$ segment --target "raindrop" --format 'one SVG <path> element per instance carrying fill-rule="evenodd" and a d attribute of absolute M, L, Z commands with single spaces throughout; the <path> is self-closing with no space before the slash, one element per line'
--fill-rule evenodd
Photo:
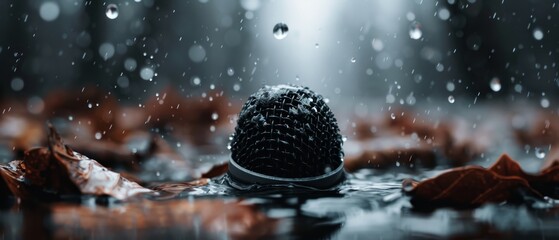
<path fill-rule="evenodd" d="M 542 98 L 540 102 L 541 106 L 544 108 L 548 108 L 550 105 L 550 103 L 548 99 L 546 98 Z"/>
<path fill-rule="evenodd" d="M 11 86 L 12 90 L 17 91 L 19 91 L 23 89 L 24 85 L 24 81 L 20 78 L 13 78 L 11 82 Z"/>
<path fill-rule="evenodd" d="M 450 82 L 449 81 L 446 85 L 446 89 L 450 92 L 453 92 L 455 90 L 455 86 L 454 83 Z"/>
<path fill-rule="evenodd" d="M 490 84 L 490 88 L 495 92 L 497 92 L 501 90 L 501 84 L 499 78 L 495 77 L 491 79 Z"/>
<path fill-rule="evenodd" d="M 39 97 L 36 96 L 29 98 L 27 104 L 28 111 L 33 114 L 39 114 L 43 111 L 44 107 L 44 101 Z"/>
<path fill-rule="evenodd" d="M 537 28 L 533 31 L 533 36 L 537 41 L 538 39 L 538 41 L 543 39 L 544 35 L 543 31 L 541 29 Z"/>
<path fill-rule="evenodd" d="M 196 86 L 201 84 L 201 79 L 199 77 L 195 76 L 191 79 L 193 85 L 197 85 Z"/>
<path fill-rule="evenodd" d="M 284 23 L 278 23 L 274 26 L 273 30 L 273 34 L 275 38 L 279 40 L 283 39 L 287 36 L 288 32 L 288 26 Z"/>
<path fill-rule="evenodd" d="M 60 9 L 57 3 L 48 1 L 49 2 L 45 2 L 40 6 L 39 13 L 40 17 L 44 20 L 48 22 L 53 21 L 58 17 L 60 13 Z"/>
<path fill-rule="evenodd" d="M 90 103 L 88 103 L 87 107 L 90 109 L 94 106 Z"/>
<path fill-rule="evenodd" d="M 105 60 L 107 60 L 114 56 L 115 51 L 115 48 L 113 44 L 109 43 L 104 43 L 100 45 L 99 50 L 98 49 L 100 56 Z"/>
<path fill-rule="evenodd" d="M 438 11 L 438 15 L 441 20 L 448 20 L 450 16 L 450 12 L 446 8 L 442 8 Z"/>
<path fill-rule="evenodd" d="M 315 43 L 315 48 L 319 48 L 319 43 Z"/>
<path fill-rule="evenodd" d="M 400 162 L 399 161 L 395 161 L 397 162 L 395 163 L 396 167 L 400 167 Z"/>
<path fill-rule="evenodd" d="M 350 59 L 351 63 L 355 63 L 356 62 L 356 58 L 354 57 L 353 57 Z"/>
<path fill-rule="evenodd" d="M 214 125 L 211 125 L 210 128 L 210 132 L 215 132 L 216 128 Z"/>
<path fill-rule="evenodd" d="M 411 23 L 409 31 L 409 35 L 411 39 L 415 39 L 416 40 L 421 38 L 422 36 L 421 25 L 419 22 L 415 21 Z"/>
<path fill-rule="evenodd" d="M 126 88 L 129 87 L 129 79 L 125 76 L 121 76 L 117 78 L 117 85 L 122 88 Z"/>
<path fill-rule="evenodd" d="M 200 45 L 194 45 L 192 46 L 191 46 L 188 52 L 188 55 L 190 59 L 194 62 L 202 62 L 206 56 L 206 52 L 204 48 Z"/>
<path fill-rule="evenodd" d="M 545 150 L 544 150 L 541 148 L 536 147 L 535 150 L 535 154 L 537 158 L 542 159 L 546 156 L 546 154 Z"/>
<path fill-rule="evenodd" d="M 149 68 L 150 67 L 145 67 L 140 70 L 140 77 L 144 80 L 149 80 L 151 81 L 154 75 L 154 73 L 153 69 Z"/>
<path fill-rule="evenodd" d="M 100 140 L 102 138 L 102 134 L 100 132 L 96 132 L 95 134 L 95 138 L 96 140 Z"/>
<path fill-rule="evenodd" d="M 451 95 L 449 95 L 448 98 L 449 103 L 451 103 L 451 104 L 455 102 L 455 98 Z"/>
<path fill-rule="evenodd" d="M 216 112 L 212 113 L 211 118 L 213 119 L 211 120 L 215 120 L 214 121 L 218 119 L 219 117 L 218 113 L 214 113 Z"/>
<path fill-rule="evenodd" d="M 116 4 L 109 4 L 106 9 L 106 16 L 110 19 L 115 19 L 117 18 L 119 14 L 118 12 L 118 8 Z"/>
<path fill-rule="evenodd" d="M 300 79 L 299 75 L 296 75 L 295 78 L 296 81 L 299 81 Z"/>
<path fill-rule="evenodd" d="M 230 68 L 227 69 L 227 73 L 229 76 L 233 76 L 235 72 L 234 73 L 234 69 L 230 67 Z"/>
<path fill-rule="evenodd" d="M 69 117 L 68 115 L 68 120 L 71 121 L 73 121 L 74 117 L 70 115 Z"/>
<path fill-rule="evenodd" d="M 124 66 L 127 71 L 134 71 L 137 67 L 137 63 L 135 59 L 131 58 L 127 58 L 124 63 Z"/>
<path fill-rule="evenodd" d="M 240 86 L 239 84 L 234 84 L 233 86 L 233 90 L 237 92 L 238 91 L 239 91 L 241 87 Z"/>

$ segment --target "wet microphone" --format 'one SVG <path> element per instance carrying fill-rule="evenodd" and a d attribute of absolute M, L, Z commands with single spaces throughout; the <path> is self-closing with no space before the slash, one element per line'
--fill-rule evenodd
<path fill-rule="evenodd" d="M 232 140 L 230 144 L 231 156 L 228 172 L 232 179 L 245 183 L 265 185 L 290 184 L 323 189 L 338 185 L 344 178 L 342 140 L 336 119 L 324 100 L 322 96 L 305 87 L 287 85 L 265 86 L 249 97 L 241 110 Z"/>

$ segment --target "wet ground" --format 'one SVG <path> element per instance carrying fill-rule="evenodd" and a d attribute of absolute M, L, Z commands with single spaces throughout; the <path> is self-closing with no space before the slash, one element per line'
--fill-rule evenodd
<path fill-rule="evenodd" d="M 136 173 L 125 167 L 114 167 L 149 189 L 156 189 L 157 194 L 120 201 L 110 197 L 89 195 L 60 195 L 56 201 L 37 199 L 31 201 L 8 195 L 1 196 L 0 225 L 0 239 L 40 238 L 99 239 L 139 238 L 192 239 L 302 238 L 367 239 L 436 239 L 445 238 L 468 239 L 512 239 L 553 239 L 559 237 L 559 201 L 547 197 L 542 199 L 527 198 L 520 202 L 505 202 L 484 204 L 478 207 L 459 209 L 435 206 L 431 209 L 419 209 L 410 203 L 410 197 L 402 192 L 402 181 L 409 178 L 421 180 L 435 176 L 451 167 L 441 152 L 437 157 L 437 164 L 431 167 L 407 166 L 395 158 L 390 167 L 357 169 L 347 173 L 347 180 L 332 189 L 322 190 L 285 186 L 263 188 L 236 184 L 226 175 L 211 176 L 211 179 L 200 178 L 200 173 L 229 160 L 229 153 L 212 145 L 198 148 L 192 144 L 177 145 L 172 135 L 162 139 L 179 155 L 192 160 L 185 164 L 170 164 L 164 161 L 146 161 Z M 552 145 L 542 151 L 534 145 L 520 145 L 504 124 L 497 124 L 492 130 L 501 138 L 464 165 L 490 166 L 502 152 L 507 152 L 517 160 L 526 171 L 535 172 L 543 163 Z M 351 118 L 341 118 L 340 125 L 348 139 L 345 143 L 346 156 L 350 158 L 358 143 L 363 141 L 354 131 L 356 123 Z M 510 116 L 496 114 L 479 119 L 476 123 L 498 122 Z M 225 146 L 228 127 L 218 128 L 216 142 Z M 131 142 L 134 151 L 142 151 L 141 137 Z M 478 108 L 468 121 L 488 112 L 488 108 Z M 6 158 L 17 155 L 4 146 L 3 153 Z M 437 119 L 441 116 L 422 114 L 417 117 Z M 390 110 L 384 109 L 382 113 L 391 118 Z M 184 167 L 190 169 L 187 174 L 180 171 Z M 66 138 L 67 145 L 77 144 Z"/>

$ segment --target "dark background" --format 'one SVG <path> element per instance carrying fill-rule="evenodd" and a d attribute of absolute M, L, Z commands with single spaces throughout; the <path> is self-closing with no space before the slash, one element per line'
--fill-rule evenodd
<path fill-rule="evenodd" d="M 546 108 L 555 106 L 559 82 L 556 59 L 559 49 L 559 5 L 552 1 L 415 0 L 381 1 L 269 1 L 247 0 L 156 1 L 152 0 L 104 1 L 63 0 L 40 1 L 2 0 L 0 4 L 0 94 L 4 97 L 16 97 L 26 101 L 30 98 L 39 99 L 52 89 L 62 88 L 77 92 L 85 86 L 96 86 L 117 96 L 122 102 L 137 103 L 169 86 L 181 90 L 185 96 L 197 96 L 214 88 L 223 90 L 225 94 L 243 98 L 265 84 L 294 83 L 308 86 L 330 98 L 374 98 L 392 104 L 413 105 L 418 102 L 455 97 L 457 104 L 474 104 L 485 101 L 499 101 L 510 102 L 531 100 Z M 275 39 L 272 33 L 274 24 L 285 22 L 290 29 L 285 39 Z M 105 14 L 110 3 L 118 5 L 118 17 L 111 19 Z M 417 25 L 422 36 L 417 40 L 410 37 L 410 29 Z M 491 80 L 501 83 L 501 90 L 491 90 Z M 150 69 L 154 74 L 150 80 Z"/>

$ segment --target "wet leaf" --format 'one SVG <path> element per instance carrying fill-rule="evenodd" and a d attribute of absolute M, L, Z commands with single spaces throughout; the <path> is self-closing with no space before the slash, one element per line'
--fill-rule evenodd
<path fill-rule="evenodd" d="M 202 178 L 200 179 L 189 182 L 166 183 L 160 184 L 152 188 L 155 191 L 159 193 L 158 199 L 169 199 L 173 198 L 177 196 L 184 191 L 188 189 L 191 189 L 195 187 L 204 186 L 208 184 L 210 179 L 206 178 Z"/>
<path fill-rule="evenodd" d="M 109 232 L 110 236 L 121 235 L 130 237 L 137 236 L 145 236 L 141 233 L 153 233 L 154 228 L 165 232 L 166 236 L 185 238 L 193 237 L 199 234 L 198 238 L 214 238 L 225 235 L 234 239 L 259 239 L 276 233 L 277 220 L 268 217 L 257 210 L 254 206 L 241 203 L 218 200 L 202 200 L 188 201 L 183 200 L 159 201 L 146 201 L 132 203 L 112 208 L 97 206 L 93 208 L 81 205 L 60 204 L 52 207 L 52 217 L 55 238 L 65 238 L 72 235 L 76 232 L 89 232 L 104 228 L 98 237 L 103 238 L 103 232 Z M 130 229 L 134 229 L 134 234 L 140 235 L 130 235 Z"/>
<path fill-rule="evenodd" d="M 147 193 L 152 191 L 122 177 L 118 173 L 111 171 L 104 167 L 94 160 L 73 151 L 62 143 L 61 138 L 51 125 L 49 128 L 49 148 L 37 148 L 27 151 L 23 161 L 13 161 L 7 166 L 3 166 L 0 168 L 3 178 L 12 192 L 17 196 L 23 198 L 27 198 L 39 195 L 81 194 L 106 195 L 122 200 L 140 193 Z"/>
<path fill-rule="evenodd" d="M 559 167 L 554 166 L 543 171 L 539 174 L 535 175 L 528 174 L 523 171 L 518 163 L 513 160 L 507 155 L 502 155 L 493 166 L 487 169 L 477 166 L 470 166 L 452 169 L 433 178 L 418 182 L 404 181 L 403 186 L 404 191 L 408 192 L 412 197 L 412 203 L 417 206 L 428 206 L 435 207 L 442 206 L 465 207 L 477 206 L 486 203 L 497 203 L 512 200 L 517 196 L 518 191 L 523 189 L 536 196 L 544 196 L 557 197 L 556 189 L 559 183 Z"/>

